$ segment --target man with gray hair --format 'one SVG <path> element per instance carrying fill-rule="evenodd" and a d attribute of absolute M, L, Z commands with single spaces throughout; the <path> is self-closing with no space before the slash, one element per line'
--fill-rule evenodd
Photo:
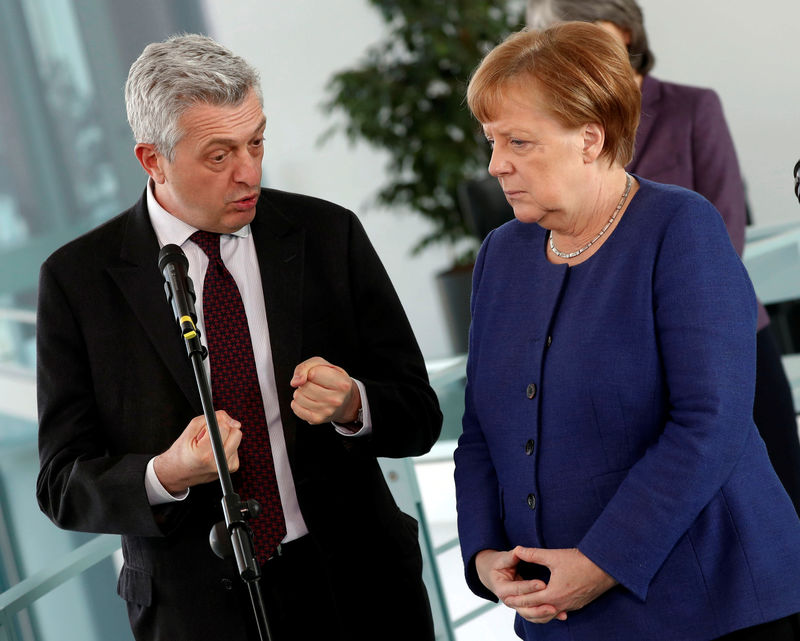
<path fill-rule="evenodd" d="M 262 573 L 261 585 L 273 639 L 434 639 L 430 609 L 422 578 L 416 522 L 397 508 L 375 457 L 419 456 L 438 439 L 442 419 L 416 340 L 384 268 L 354 213 L 322 200 L 260 187 L 265 125 L 258 74 L 247 62 L 205 36 L 186 35 L 149 45 L 131 67 L 125 92 L 136 157 L 149 177 L 143 195 L 132 208 L 53 253 L 41 267 L 37 334 L 40 466 L 37 495 L 42 510 L 61 528 L 122 534 L 124 560 L 117 591 L 126 601 L 134 635 L 139 640 L 258 639 L 252 608 L 235 563 L 219 559 L 208 545 L 209 530 L 223 518 L 216 468 L 194 374 L 169 304 L 164 300 L 164 280 L 158 266 L 159 248 L 172 244 L 182 247 L 196 292 L 197 326 L 207 343 L 211 386 L 224 453 L 242 499 L 257 498 L 263 510 L 250 520 Z"/>

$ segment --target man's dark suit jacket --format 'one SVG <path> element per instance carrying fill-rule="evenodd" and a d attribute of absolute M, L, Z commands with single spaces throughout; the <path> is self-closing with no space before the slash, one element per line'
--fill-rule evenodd
<path fill-rule="evenodd" d="M 133 208 L 55 252 L 41 268 L 37 335 L 40 471 L 36 493 L 42 510 L 61 528 L 122 535 L 125 562 L 117 590 L 128 603 L 131 623 L 138 639 L 244 639 L 240 620 L 252 616 L 249 603 L 239 603 L 230 586 L 239 579 L 234 562 L 221 561 L 209 550 L 208 531 L 222 517 L 218 482 L 194 487 L 185 502 L 152 508 L 143 486 L 147 461 L 170 446 L 202 408 L 191 364 L 163 288 L 163 278 L 157 267 L 159 247 L 142 198 Z M 303 517 L 329 560 L 344 619 L 376 617 L 396 631 L 418 618 L 415 613 L 427 603 L 420 581 L 421 561 L 415 521 L 398 510 L 375 457 L 404 457 L 425 453 L 440 435 L 441 415 L 416 341 L 391 283 L 357 218 L 349 211 L 321 200 L 264 188 L 251 226 L 260 264 L 281 414 L 291 466 Z M 365 384 L 374 427 L 370 437 L 350 438 L 339 436 L 331 425 L 310 426 L 292 413 L 290 380 L 296 365 L 312 356 L 322 356 Z M 385 615 L 388 605 L 403 621 Z"/>

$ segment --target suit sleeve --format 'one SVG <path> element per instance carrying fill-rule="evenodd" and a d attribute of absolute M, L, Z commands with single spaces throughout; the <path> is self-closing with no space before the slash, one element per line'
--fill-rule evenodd
<path fill-rule="evenodd" d="M 499 498 L 499 483 L 484 435 L 475 408 L 473 387 L 470 382 L 479 359 L 480 343 L 476 334 L 481 330 L 473 323 L 470 333 L 465 394 L 465 409 L 462 422 L 463 428 L 454 457 L 456 466 L 455 475 L 459 538 L 467 583 L 472 591 L 479 596 L 494 601 L 499 599 L 479 580 L 475 564 L 475 556 L 484 549 L 507 550 L 510 546 L 501 519 L 502 509 Z M 471 304 L 473 315 L 488 247 L 494 232 L 490 232 L 483 244 L 474 268 Z"/>
<path fill-rule="evenodd" d="M 355 357 L 355 365 L 349 373 L 364 384 L 371 412 L 373 431 L 365 440 L 375 456 L 398 458 L 425 454 L 440 436 L 442 416 L 436 395 L 430 385 L 424 360 L 404 310 L 387 273 L 356 216 L 349 211 L 348 270 L 353 301 L 358 353 Z M 363 447 L 362 439 L 351 439 L 356 447 Z"/>
<path fill-rule="evenodd" d="M 662 432 L 645 453 L 629 470 L 624 481 L 577 547 L 643 601 L 647 596 L 648 586 L 668 555 L 705 507 L 719 492 L 739 459 L 753 430 L 752 407 L 754 389 L 756 304 L 753 289 L 742 264 L 727 242 L 718 214 L 706 203 L 695 199 L 676 213 L 666 230 L 655 264 L 653 279 L 654 321 L 667 386 L 669 411 Z"/>
<path fill-rule="evenodd" d="M 40 274 L 37 320 L 37 391 L 39 415 L 39 444 L 40 470 L 37 482 L 37 499 L 42 510 L 60 528 L 91 532 L 153 536 L 164 534 L 158 522 L 159 510 L 150 509 L 144 486 L 145 469 L 151 455 L 141 454 L 109 455 L 92 385 L 93 374 L 83 333 L 70 301 L 57 277 L 57 271 L 45 262 Z"/>

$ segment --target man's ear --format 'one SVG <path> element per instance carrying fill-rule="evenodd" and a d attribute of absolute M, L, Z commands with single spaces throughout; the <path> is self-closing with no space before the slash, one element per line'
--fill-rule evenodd
<path fill-rule="evenodd" d="M 165 160 L 163 156 L 158 152 L 153 144 L 145 143 L 136 143 L 134 150 L 137 159 L 147 174 L 158 184 L 164 183 L 165 179 L 165 175 L 162 166 Z"/>
<path fill-rule="evenodd" d="M 595 161 L 601 154 L 604 148 L 605 136 L 604 128 L 598 123 L 590 123 L 583 126 L 583 148 L 584 160 L 587 164 Z"/>

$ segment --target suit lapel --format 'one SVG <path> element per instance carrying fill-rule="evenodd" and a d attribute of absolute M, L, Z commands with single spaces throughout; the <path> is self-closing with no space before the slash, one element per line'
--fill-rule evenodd
<path fill-rule="evenodd" d="M 290 461 L 294 459 L 295 441 L 295 416 L 290 407 L 293 390 L 289 384 L 295 368 L 300 362 L 302 346 L 301 342 L 304 252 L 305 244 L 304 230 L 296 225 L 282 212 L 267 200 L 267 193 L 262 191 L 257 210 L 257 214 L 251 226 L 258 257 L 279 403 L 286 444 Z"/>
<path fill-rule="evenodd" d="M 202 406 L 191 363 L 177 325 L 172 313 L 171 305 L 166 300 L 163 277 L 158 269 L 159 244 L 150 223 L 143 197 L 134 207 L 129 215 L 120 254 L 120 265 L 108 267 L 108 271 L 128 302 L 133 314 L 183 392 L 198 414 L 202 413 Z"/>
<path fill-rule="evenodd" d="M 637 173 L 642 151 L 647 147 L 647 143 L 661 110 L 661 89 L 660 82 L 649 75 L 645 75 L 642 82 L 642 100 L 640 120 L 636 135 L 634 159 L 627 167 L 628 172 Z"/>

